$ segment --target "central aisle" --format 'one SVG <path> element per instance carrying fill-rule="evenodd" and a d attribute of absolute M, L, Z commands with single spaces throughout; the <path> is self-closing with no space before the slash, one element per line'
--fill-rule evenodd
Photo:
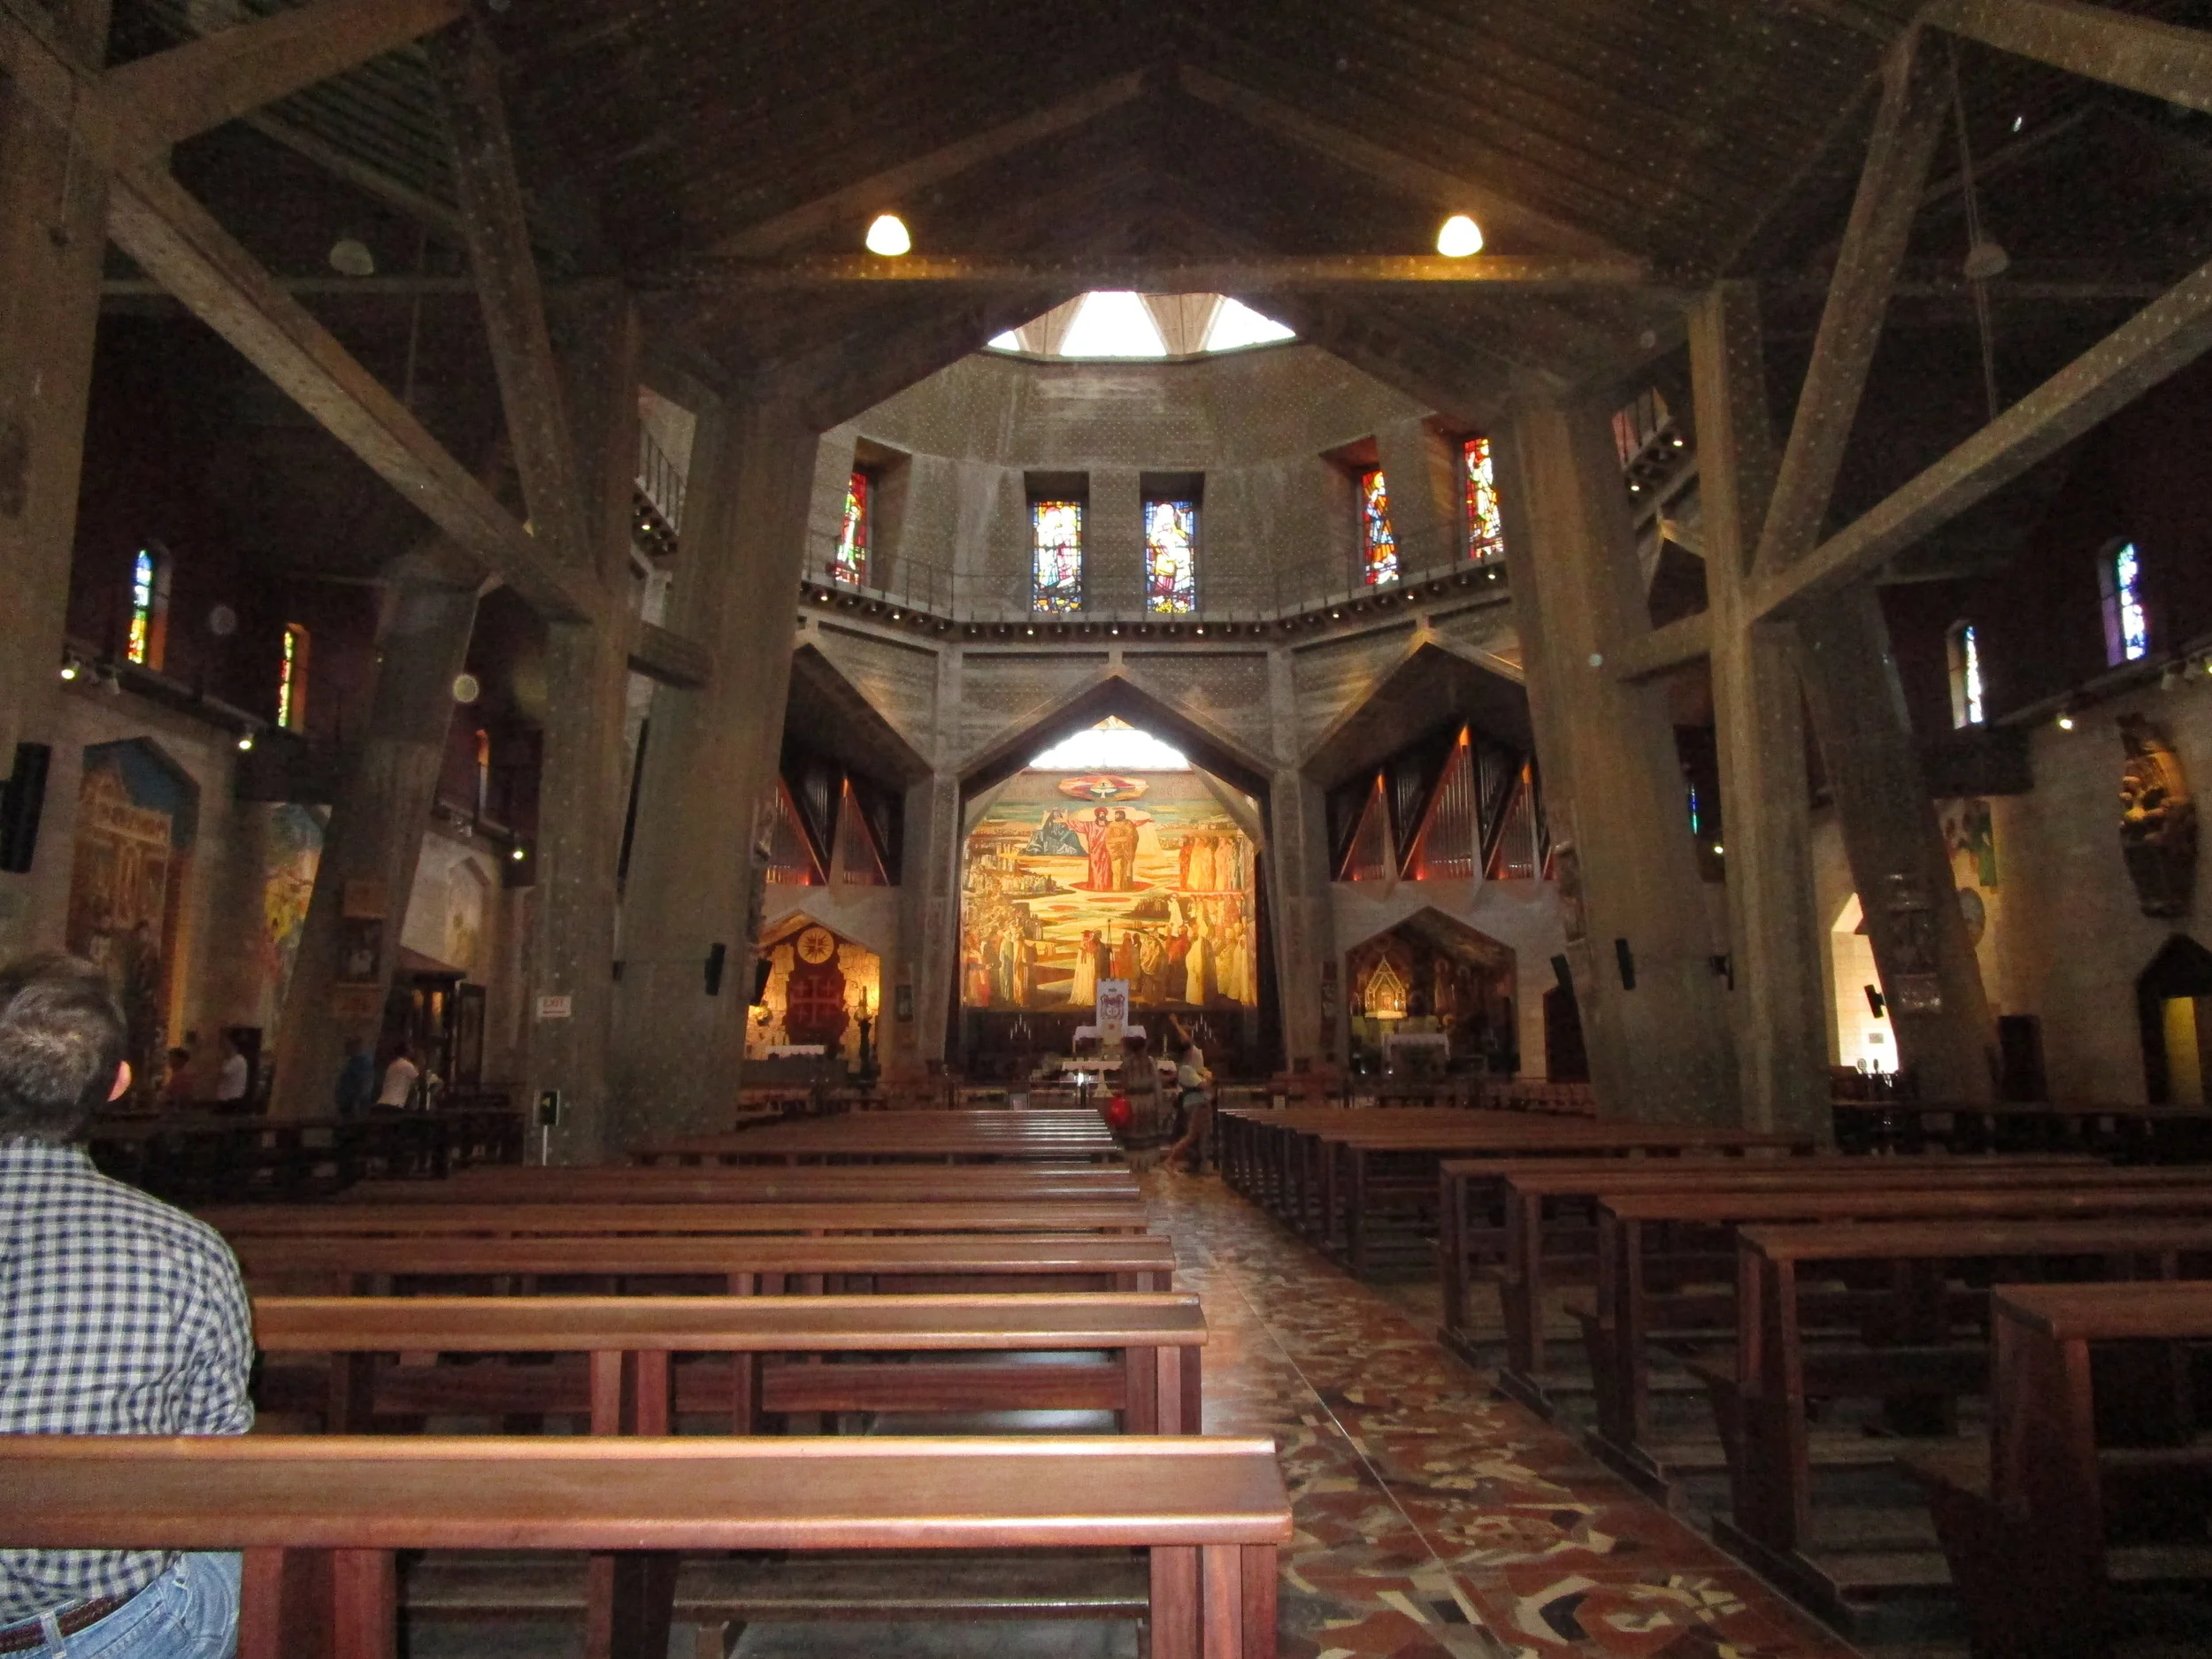
<path fill-rule="evenodd" d="M 1855 1653 L 1684 1525 L 1609 1476 L 1568 1438 L 1492 1389 L 1383 1294 L 1362 1285 L 1212 1181 L 1157 1171 L 1144 1178 L 1152 1229 L 1176 1240 L 1179 1286 L 1202 1294 L 1210 1333 L 1205 1360 L 1205 1432 L 1272 1435 L 1279 1444 L 1300 1535 L 1284 1555 L 1280 1604 L 1283 1659 L 1340 1659 L 1443 1655 L 1502 1659 L 1850 1659 Z"/>

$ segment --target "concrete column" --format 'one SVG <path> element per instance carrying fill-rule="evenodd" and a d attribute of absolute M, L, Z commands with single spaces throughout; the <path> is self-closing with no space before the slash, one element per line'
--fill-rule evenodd
<path fill-rule="evenodd" d="M 99 307 L 107 186 L 105 173 L 0 73 L 0 577 L 7 599 L 0 607 L 0 780 L 12 769 L 17 743 L 53 741 L 83 441 Z M 97 70 L 106 56 L 108 0 L 59 0 L 50 6 L 60 42 L 81 65 Z M 11 954 L 26 944 L 30 876 L 0 873 L 0 949 Z M 69 856 L 49 835 L 41 839 L 40 860 Z"/>
<path fill-rule="evenodd" d="M 915 1018 L 911 1052 L 918 1066 L 947 1058 L 947 1034 L 956 990 L 959 939 L 959 887 L 964 826 L 960 787 L 963 650 L 949 644 L 938 655 L 929 749 L 933 775 L 906 792 L 905 859 L 901 878 L 901 936 L 902 951 L 914 976 Z"/>
<path fill-rule="evenodd" d="M 395 561 L 384 572 L 388 585 L 373 708 L 360 747 L 347 761 L 333 809 L 288 994 L 280 1017 L 272 1114 L 281 1118 L 327 1113 L 347 1036 L 373 1045 L 378 1034 L 452 719 L 452 682 L 464 666 L 480 595 L 474 583 L 439 561 L 435 546 Z M 349 941 L 364 946 L 375 940 L 373 973 L 348 972 Z"/>
<path fill-rule="evenodd" d="M 549 684 L 557 688 L 544 721 L 535 893 L 524 987 L 524 1099 L 534 1102 L 544 1088 L 562 1091 L 565 1110 L 547 1147 L 554 1162 L 590 1162 L 609 1154 L 608 1049 L 613 1003 L 612 964 L 616 956 L 616 873 L 626 790 L 625 725 L 630 676 L 627 661 L 633 621 L 627 604 L 631 499 L 637 450 L 638 326 L 628 296 L 611 286 L 569 296 L 556 316 L 557 342 L 589 546 L 591 583 L 601 610 L 595 621 L 550 624 L 547 645 Z M 567 997 L 567 1018 L 538 1019 L 538 998 L 544 994 Z"/>
<path fill-rule="evenodd" d="M 1647 622 L 1637 574 L 1630 514 L 1606 411 L 1595 404 L 1532 400 L 1519 407 L 1498 443 L 1509 563 L 1551 833 L 1561 856 L 1571 961 L 1600 1110 L 1603 1117 L 1655 1121 L 1732 1123 L 1737 1116 L 1735 1065 L 1694 855 L 1688 833 L 1681 773 L 1662 689 L 1617 681 L 1604 668 L 1606 655 Z M 1624 985 L 1619 949 L 1625 944 L 1633 986 Z"/>
<path fill-rule="evenodd" d="M 1773 485 L 1776 461 L 1769 423 L 1755 284 L 1722 283 L 1691 309 L 1689 331 L 1712 641 L 1712 680 L 1720 764 L 1734 1022 L 1741 1108 L 1747 1127 L 1829 1133 L 1830 1128 L 1821 950 L 1825 943 L 1815 907 L 1798 641 L 1791 626 L 1754 621 L 1747 608 L 1751 561 Z"/>
<path fill-rule="evenodd" d="M 753 853 L 757 806 L 774 780 L 788 694 L 794 612 L 818 437 L 789 408 L 762 399 L 703 411 L 700 420 L 671 617 L 711 650 L 712 674 L 699 691 L 661 695 L 646 758 L 625 905 L 623 977 L 618 986 L 612 1065 L 616 1145 L 650 1133 L 703 1132 L 727 1126 L 741 1062 L 757 916 Z M 719 995 L 707 995 L 703 968 L 715 944 L 726 949 Z"/>
<path fill-rule="evenodd" d="M 1333 1003 L 1324 1001 L 1324 969 L 1338 963 L 1330 889 L 1331 875 L 1324 795 L 1299 768 L 1297 711 L 1291 652 L 1280 648 L 1269 653 L 1270 708 L 1275 764 L 1270 778 L 1267 856 L 1282 1031 L 1286 1059 L 1327 1062 L 1344 1052 L 1342 986 Z"/>
<path fill-rule="evenodd" d="M 1913 748 L 1909 721 L 1885 620 L 1871 585 L 1863 584 L 1813 609 L 1799 624 L 1804 648 L 1804 684 L 1902 1065 L 1916 1072 L 1924 1100 L 1984 1101 L 1994 1098 L 1997 1060 L 1995 1025 L 1961 911 L 1936 812 Z"/>

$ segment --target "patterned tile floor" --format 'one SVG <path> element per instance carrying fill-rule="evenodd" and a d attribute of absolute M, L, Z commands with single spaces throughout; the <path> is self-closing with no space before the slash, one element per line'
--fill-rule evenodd
<path fill-rule="evenodd" d="M 1146 1178 L 1154 1229 L 1175 1239 L 1183 1284 L 1202 1295 L 1209 1322 L 1205 1421 L 1207 1432 L 1273 1435 L 1294 1498 L 1299 1539 L 1285 1554 L 1280 1607 L 1284 1659 L 1420 1659 L 1428 1655 L 1492 1659 L 1847 1659 L 1854 1652 L 1679 1521 L 1618 1483 L 1566 1436 L 1491 1390 L 1486 1377 L 1450 1356 L 1394 1297 L 1360 1284 L 1225 1190 L 1217 1181 L 1162 1172 Z"/>

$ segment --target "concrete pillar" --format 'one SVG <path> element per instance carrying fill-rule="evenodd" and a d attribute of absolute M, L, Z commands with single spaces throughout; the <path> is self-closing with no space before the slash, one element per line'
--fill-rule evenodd
<path fill-rule="evenodd" d="M 758 922 L 753 857 L 757 807 L 775 778 L 789 684 L 794 614 L 818 437 L 790 408 L 759 399 L 702 412 L 686 503 L 686 527 L 670 615 L 711 651 L 712 674 L 697 692 L 669 692 L 659 697 L 646 758 L 625 903 L 623 976 L 617 988 L 613 1061 L 614 1145 L 649 1133 L 703 1132 L 727 1126 L 741 1064 L 752 956 Z M 726 950 L 719 994 L 707 995 L 704 965 L 715 944 Z"/>
<path fill-rule="evenodd" d="M 1570 958 L 1601 1115 L 1651 1121 L 1733 1123 L 1737 1114 L 1735 1067 L 1696 861 L 1688 833 L 1683 784 L 1663 690 L 1616 680 L 1605 669 L 1606 655 L 1647 622 L 1637 574 L 1630 514 L 1606 411 L 1596 404 L 1530 400 L 1517 410 L 1498 446 L 1509 568 L 1551 834 L 1561 853 Z M 1634 983 L 1624 984 L 1622 948 Z"/>
<path fill-rule="evenodd" d="M 1323 792 L 1304 775 L 1298 764 L 1299 733 L 1292 654 L 1280 648 L 1269 654 L 1271 722 L 1275 764 L 1269 780 L 1268 872 L 1283 1038 L 1286 1060 L 1326 1063 L 1344 1053 L 1342 987 L 1329 972 L 1341 973 L 1333 931 L 1328 841 Z M 1324 995 L 1326 984 L 1338 984 L 1333 1000 Z"/>
<path fill-rule="evenodd" d="M 85 149 L 44 117 L 0 73 L 0 577 L 7 599 L 0 607 L 0 780 L 9 774 L 18 742 L 53 741 L 86 414 L 92 373 L 105 233 L 106 175 Z M 58 0 L 50 8 L 59 43 L 83 66 L 97 70 L 105 61 L 108 0 Z M 0 949 L 11 954 L 25 946 L 31 877 L 0 872 Z M 68 850 L 44 836 L 40 858 L 68 857 Z"/>
<path fill-rule="evenodd" d="M 1821 953 L 1825 942 L 1815 906 L 1798 640 L 1790 625 L 1754 621 L 1747 608 L 1752 557 L 1773 485 L 1776 460 L 1769 422 L 1755 284 L 1722 283 L 1691 309 L 1689 328 L 1712 647 L 1711 663 L 1721 780 L 1734 1027 L 1741 1109 L 1746 1126 L 1828 1134 L 1831 1129 Z"/>
<path fill-rule="evenodd" d="M 900 897 L 900 934 L 903 969 L 910 972 L 915 1016 L 909 1033 L 895 1033 L 914 1072 L 946 1057 L 948 1027 L 956 988 L 959 936 L 958 885 L 963 838 L 959 781 L 956 774 L 941 770 L 908 790 L 905 798 L 905 855 Z"/>
<path fill-rule="evenodd" d="M 1085 529 L 1084 609 L 1089 612 L 1129 616 L 1143 612 L 1145 580 L 1141 474 L 1133 468 L 1092 467 Z"/>
<path fill-rule="evenodd" d="M 1834 799 L 1902 1066 L 1916 1072 L 1922 1098 L 1933 1101 L 1984 1101 L 1994 1098 L 1997 1060 L 1995 1025 L 1956 898 L 1951 867 L 1934 808 L 1914 750 L 1909 721 L 1886 627 L 1871 585 L 1862 584 L 1810 610 L 1799 625 L 1804 646 L 1804 681 L 1826 776 Z"/>
<path fill-rule="evenodd" d="M 373 1045 L 377 1039 L 452 719 L 452 682 L 464 666 L 480 595 L 473 581 L 438 561 L 436 544 L 388 565 L 376 684 L 370 718 L 358 749 L 348 759 L 333 808 L 289 990 L 280 1017 L 272 1115 L 294 1118 L 327 1113 L 347 1036 Z M 348 961 L 365 950 L 374 960 Z"/>
<path fill-rule="evenodd" d="M 556 338 L 589 546 L 591 582 L 600 609 L 596 620 L 549 626 L 547 680 L 556 688 L 544 723 L 534 896 L 525 979 L 523 1097 L 534 1102 L 541 1090 L 559 1089 L 565 1110 L 546 1148 L 553 1162 L 590 1162 L 608 1155 L 608 1048 L 613 1006 L 612 964 L 616 956 L 616 873 L 626 790 L 625 725 L 629 682 L 628 546 L 637 448 L 638 326 L 628 296 L 611 286 L 568 295 L 556 316 Z M 566 1018 L 539 1019 L 539 996 L 565 996 Z"/>

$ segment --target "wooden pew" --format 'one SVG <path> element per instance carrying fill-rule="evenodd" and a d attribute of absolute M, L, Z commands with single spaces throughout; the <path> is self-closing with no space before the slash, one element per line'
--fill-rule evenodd
<path fill-rule="evenodd" d="M 250 1205 L 203 1210 L 196 1213 L 229 1238 L 370 1236 L 422 1237 L 437 1235 L 521 1236 L 1021 1233 L 1142 1233 L 1148 1224 L 1144 1208 L 1137 1202 L 1069 1200 L 1026 1202 L 616 1203 L 509 1203 Z"/>
<path fill-rule="evenodd" d="M 1914 1154 L 1935 1144 L 1958 1153 L 1997 1151 L 2078 1151 L 2134 1162 L 2200 1162 L 2212 1156 L 2212 1106 L 2052 1102 L 1950 1102 L 1886 1100 L 1832 1102 L 1838 1144 L 1854 1151 L 1893 1150 Z"/>
<path fill-rule="evenodd" d="M 984 1235 L 450 1237 L 238 1237 L 230 1240 L 251 1286 L 257 1289 L 384 1293 L 391 1282 L 558 1279 L 669 1291 L 702 1284 L 733 1295 L 780 1294 L 787 1291 L 916 1294 L 1102 1290 L 1163 1291 L 1172 1288 L 1175 1260 L 1171 1241 L 1152 1234 Z"/>
<path fill-rule="evenodd" d="M 4 1437 L 0 1446 L 0 1545 L 46 1548 L 129 1548 L 248 1552 L 239 1659 L 396 1659 L 399 1549 L 501 1549 L 626 1551 L 609 1647 L 622 1659 L 664 1656 L 678 1552 L 906 1548 L 1146 1548 L 1151 1555 L 1150 1636 L 1153 1659 L 1258 1659 L 1275 1653 L 1275 1550 L 1292 1538 L 1292 1518 L 1271 1442 L 1179 1436 L 1038 1440 L 551 1440 L 287 1437 Z"/>
<path fill-rule="evenodd" d="M 1919 1176 L 1916 1187 L 1810 1180 L 1801 1187 L 1737 1186 L 1724 1179 L 1707 1191 L 1640 1189 L 1611 1183 L 1601 1197 L 1596 1303 L 1583 1323 L 1597 1402 L 1599 1440 L 1610 1462 L 1638 1478 L 1661 1478 L 1663 1465 L 1650 1446 L 1649 1381 L 1655 1330 L 1666 1329 L 1677 1340 L 1688 1330 L 1706 1329 L 1724 1337 L 1738 1325 L 1732 1274 L 1708 1273 L 1695 1290 L 1661 1293 L 1652 1286 L 1654 1235 L 1684 1228 L 1725 1234 L 1742 1225 L 1785 1222 L 1877 1222 L 1886 1220 L 2170 1216 L 2212 1217 L 2212 1171 L 2031 1168 L 1997 1171 L 1936 1170 Z M 1831 1297 L 1822 1304 L 1829 1315 L 1848 1312 L 1848 1301 Z"/>
<path fill-rule="evenodd" d="M 1899 1186 L 1961 1187 L 2033 1185 L 2047 1178 L 2105 1185 L 2113 1176 L 2109 1166 L 2085 1159 L 2064 1161 L 2047 1157 L 1896 1161 L 1817 1156 L 1753 1161 L 1699 1152 L 1663 1158 L 1612 1157 L 1449 1161 L 1441 1173 L 1444 1225 L 1440 1248 L 1445 1296 L 1443 1340 L 1470 1356 L 1475 1346 L 1466 1325 L 1466 1294 L 1478 1253 L 1494 1250 L 1504 1318 L 1509 1381 L 1528 1383 L 1533 1402 L 1545 1368 L 1544 1298 L 1548 1279 L 1594 1279 L 1599 1262 L 1594 1245 L 1586 1260 L 1560 1260 L 1561 1228 L 1555 1212 L 1565 1204 L 1594 1206 L 1616 1194 L 1745 1193 L 1809 1189 L 1878 1190 Z M 1502 1225 L 1477 1229 L 1471 1214 L 1479 1197 L 1493 1195 Z"/>
<path fill-rule="evenodd" d="M 2189 1443 L 2190 1417 L 2170 1425 L 2178 1444 L 2118 1449 L 2100 1447 L 2093 1345 L 2212 1341 L 2212 1281 L 2012 1286 L 1992 1294 L 1993 1415 L 1987 1447 L 1905 1459 L 1906 1466 L 1925 1484 L 1952 1576 L 1974 1624 L 1976 1653 L 1992 1659 L 2073 1659 L 2108 1652 L 2115 1626 L 2112 1589 L 2119 1578 L 2212 1578 L 2212 1555 L 2204 1540 L 2205 1486 L 2212 1480 L 2212 1447 Z M 2193 1547 L 2116 1548 L 2111 1525 L 2147 1497 L 2194 1531 Z M 2161 1485 L 2177 1476 L 2194 1479 L 2176 1504 Z"/>
<path fill-rule="evenodd" d="M 1107 1165 L 985 1164 L 964 1169 L 952 1194 L 941 1167 L 901 1164 L 818 1166 L 706 1166 L 484 1167 L 463 1171 L 442 1182 L 367 1182 L 349 1191 L 348 1202 L 756 1203 L 759 1202 L 942 1202 L 950 1194 L 964 1202 L 1019 1202 L 1074 1198 L 1129 1201 L 1140 1197 L 1140 1185 L 1127 1170 Z"/>
<path fill-rule="evenodd" d="M 1850 1586 L 1808 1552 L 1813 1509 L 1808 1440 L 1808 1401 L 1837 1397 L 1908 1401 L 1981 1392 L 1989 1384 L 1985 1342 L 1965 1348 L 1948 1340 L 1946 1279 L 1955 1269 L 1986 1271 L 2013 1262 L 2067 1262 L 2116 1279 L 2183 1278 L 2185 1268 L 2212 1263 L 2212 1219 L 2159 1217 L 2139 1218 L 1855 1221 L 1828 1225 L 1746 1226 L 1740 1232 L 1736 1351 L 1732 1371 L 1713 1375 L 1716 1410 L 1729 1453 L 1732 1515 L 1715 1522 L 1715 1536 L 1809 1602 L 1830 1611 L 1844 1608 Z M 1882 1347 L 1815 1348 L 1808 1342 L 1801 1316 L 1800 1283 L 1805 1269 L 1847 1263 L 1878 1264 L 1899 1287 L 1894 1340 Z"/>
<path fill-rule="evenodd" d="M 1111 1162 L 1120 1158 L 1119 1148 L 1095 1110 L 873 1112 L 762 1126 L 734 1134 L 686 1137 L 647 1142 L 633 1149 L 633 1157 L 641 1164 L 872 1163 Z"/>
<path fill-rule="evenodd" d="M 1204 1319 L 1196 1295 L 1179 1294 L 1061 1295 L 718 1297 L 256 1297 L 255 1339 L 263 1353 L 333 1355 L 325 1424 L 331 1432 L 367 1431 L 379 1403 L 406 1417 L 442 1412 L 588 1412 L 594 1432 L 668 1433 L 679 1411 L 728 1413 L 731 1433 L 762 1433 L 764 1417 L 813 1412 L 1060 1409 L 1105 1409 L 1120 1413 L 1129 1433 L 1199 1432 Z M 771 1364 L 791 1356 L 977 1354 L 1064 1355 L 1110 1349 L 1116 1363 Z M 588 1356 L 580 1368 L 373 1363 L 377 1356 L 458 1355 Z M 727 1355 L 732 1363 L 712 1369 L 672 1364 L 675 1355 Z"/>

